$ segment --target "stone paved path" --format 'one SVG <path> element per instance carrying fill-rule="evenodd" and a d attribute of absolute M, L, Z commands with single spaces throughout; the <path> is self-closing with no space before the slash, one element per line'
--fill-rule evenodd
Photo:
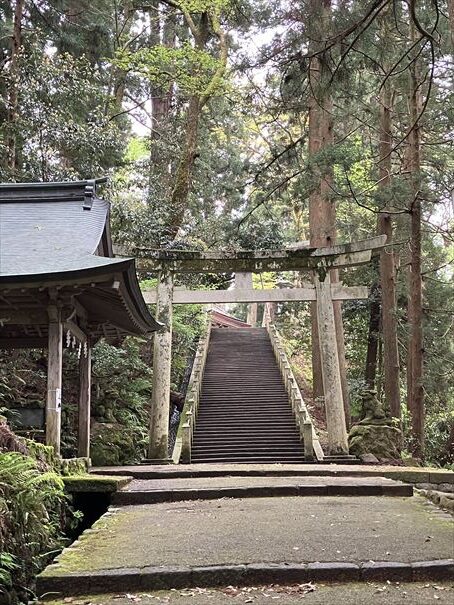
<path fill-rule="evenodd" d="M 452 558 L 454 554 L 454 529 L 452 518 L 417 497 L 407 499 L 378 497 L 340 498 L 315 498 L 288 498 L 232 499 L 121 507 L 110 516 L 97 523 L 96 532 L 92 532 L 76 546 L 65 551 L 59 560 L 62 570 L 73 571 L 168 565 L 186 566 L 268 562 L 351 561 L 411 561 Z"/>
<path fill-rule="evenodd" d="M 88 587 L 106 591 L 113 577 L 118 585 L 133 590 L 151 574 L 154 579 L 148 588 L 157 587 L 156 578 L 163 574 L 166 588 L 170 577 L 176 581 L 173 586 L 200 585 L 230 584 L 233 576 L 248 572 L 250 581 L 255 571 L 264 582 L 262 565 L 277 564 L 294 564 L 299 578 L 302 573 L 300 563 L 309 563 L 309 577 L 313 562 L 334 562 L 340 579 L 352 580 L 360 575 L 358 564 L 381 561 L 404 563 L 429 560 L 454 559 L 454 528 L 452 518 L 421 498 L 353 497 L 303 497 L 209 500 L 122 507 L 105 516 L 77 543 L 62 553 L 57 565 L 49 566 L 39 579 L 38 587 L 40 592 L 57 589 L 71 594 Z M 280 577 L 283 566 L 265 573 Z M 398 579 L 409 579 L 406 569 Z M 333 580 L 332 566 L 328 565 L 328 572 Z M 226 566 L 227 575 L 217 566 Z M 232 570 L 231 565 L 241 566 Z"/>
<path fill-rule="evenodd" d="M 299 604 L 308 605 L 431 605 L 435 604 L 450 605 L 454 602 L 454 582 L 400 584 L 383 582 L 377 583 L 337 585 L 265 586 L 218 589 L 188 589 L 156 592 L 82 596 L 64 600 L 60 599 L 48 603 L 48 605 L 88 605 L 157 605 L 161 604 L 180 605 L 240 605 L 244 604 L 263 605 L 273 603 L 285 605 Z"/>

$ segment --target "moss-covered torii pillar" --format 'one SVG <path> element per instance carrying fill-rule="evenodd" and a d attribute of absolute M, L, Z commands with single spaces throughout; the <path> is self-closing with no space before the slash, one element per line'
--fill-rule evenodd
<path fill-rule="evenodd" d="M 331 288 L 331 283 L 329 271 L 320 270 L 315 272 L 314 281 L 316 289 L 316 303 L 319 342 L 324 393 L 329 449 L 330 455 L 340 455 L 349 453 L 348 439 L 343 401 L 341 380 L 337 342 L 334 309 Z"/>
<path fill-rule="evenodd" d="M 154 334 L 153 357 L 152 397 L 151 401 L 148 458 L 156 461 L 168 459 L 169 423 L 171 374 L 172 334 L 172 309 L 173 287 L 173 274 L 170 270 L 162 269 L 158 275 L 156 314 L 156 318 L 163 326 Z"/>

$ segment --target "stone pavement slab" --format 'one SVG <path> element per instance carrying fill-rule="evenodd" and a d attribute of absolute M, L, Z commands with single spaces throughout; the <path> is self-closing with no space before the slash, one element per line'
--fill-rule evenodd
<path fill-rule="evenodd" d="M 129 475 L 138 479 L 145 479 L 197 477 L 236 476 L 341 476 L 385 477 L 406 482 L 418 484 L 426 483 L 449 484 L 454 484 L 454 472 L 442 469 L 417 467 L 374 465 L 303 464 L 201 464 L 179 465 L 168 464 L 170 465 L 136 465 L 116 467 L 94 467 L 91 472 L 97 474 Z"/>
<path fill-rule="evenodd" d="M 270 602 L 284 605 L 296 603 L 307 605 L 387 605 L 432 605 L 436 603 L 443 605 L 451 605 L 454 601 L 454 582 L 401 584 L 381 582 L 383 583 L 353 583 L 345 585 L 338 584 L 331 585 L 309 584 L 286 586 L 273 585 L 269 586 L 237 587 L 230 587 L 223 589 L 209 589 L 197 588 L 168 591 L 111 594 L 107 595 L 87 595 L 50 601 L 47 605 L 134 605 L 157 605 L 161 604 L 180 605 L 239 605 L 243 604 L 270 605 Z"/>
<path fill-rule="evenodd" d="M 413 486 L 382 477 L 284 477 L 228 476 L 209 478 L 204 477 L 155 479 L 147 480 L 135 479 L 114 496 L 113 503 L 122 505 L 129 504 L 151 504 L 149 503 L 202 499 L 213 499 L 225 497 L 242 498 L 252 497 L 307 496 L 332 496 L 336 495 L 357 496 L 413 496 Z"/>
<path fill-rule="evenodd" d="M 452 517 L 421 498 L 354 497 L 335 497 L 230 499 L 184 502 L 146 506 L 124 506 L 103 517 L 75 543 L 61 554 L 56 565 L 49 566 L 38 579 L 39 594 L 55 589 L 80 592 L 90 587 L 95 592 L 117 590 L 123 585 L 131 590 L 143 588 L 198 586 L 229 585 L 245 576 L 248 584 L 286 579 L 296 581 L 304 579 L 353 581 L 361 578 L 373 580 L 384 566 L 386 573 L 394 573 L 395 563 L 402 563 L 397 575 L 402 580 L 435 577 L 439 579 L 454 576 L 454 528 Z M 435 561 L 421 565 L 414 562 Z M 371 570 L 377 561 L 378 571 Z M 437 564 L 437 560 L 452 560 Z"/>

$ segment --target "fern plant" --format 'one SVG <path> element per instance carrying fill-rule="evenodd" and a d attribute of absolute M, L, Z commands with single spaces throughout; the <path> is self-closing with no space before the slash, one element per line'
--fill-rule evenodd
<path fill-rule="evenodd" d="M 31 583 L 33 578 L 48 561 L 50 552 L 59 548 L 63 540 L 62 531 L 65 507 L 64 485 L 60 476 L 50 471 L 43 472 L 33 458 L 18 452 L 5 452 L 0 455 L 0 592 L 8 590 L 13 586 L 19 596 Z"/>

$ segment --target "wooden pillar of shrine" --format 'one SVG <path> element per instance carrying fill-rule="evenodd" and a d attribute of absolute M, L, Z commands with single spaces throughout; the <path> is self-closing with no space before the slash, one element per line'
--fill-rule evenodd
<path fill-rule="evenodd" d="M 91 404 L 91 349 L 90 342 L 87 337 L 86 343 L 82 350 L 79 362 L 79 403 L 78 426 L 78 457 L 90 458 L 90 426 Z"/>
<path fill-rule="evenodd" d="M 63 333 L 61 317 L 61 311 L 55 300 L 48 307 L 48 315 L 49 319 L 48 330 L 48 358 L 47 381 L 46 420 L 46 444 L 53 446 L 56 454 L 60 455 L 61 425 L 61 401 L 62 379 L 62 368 L 63 346 L 62 339 Z"/>
<path fill-rule="evenodd" d="M 173 276 L 172 271 L 159 271 L 158 279 L 156 311 L 156 318 L 163 326 L 154 334 L 153 355 L 153 371 L 149 439 L 148 456 L 149 460 L 168 460 L 169 422 L 171 375 L 172 331 L 172 309 L 173 287 Z"/>
<path fill-rule="evenodd" d="M 316 290 L 316 301 L 318 332 L 321 360 L 328 437 L 329 451 L 330 455 L 340 455 L 349 453 L 345 414 L 343 400 L 336 332 L 334 309 L 329 271 L 327 271 L 323 281 L 316 275 L 314 279 Z"/>

